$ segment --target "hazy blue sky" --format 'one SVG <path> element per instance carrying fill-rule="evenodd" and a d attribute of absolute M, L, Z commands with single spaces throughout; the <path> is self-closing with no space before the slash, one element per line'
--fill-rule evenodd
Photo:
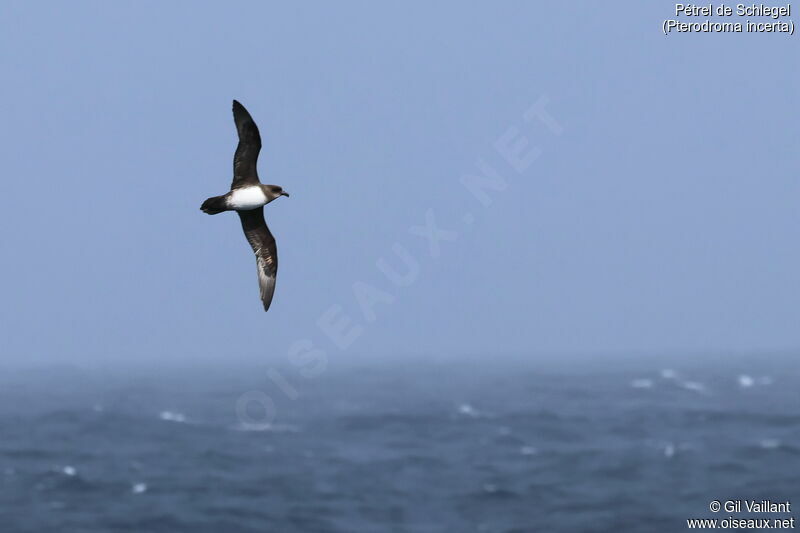
<path fill-rule="evenodd" d="M 291 343 L 307 338 L 331 356 L 482 353 L 492 359 L 505 353 L 638 352 L 657 353 L 800 348 L 800 208 L 798 132 L 798 38 L 780 34 L 661 34 L 661 21 L 672 16 L 673 2 L 519 2 L 483 3 L 303 3 L 293 7 L 270 3 L 134 2 L 10 3 L 0 5 L 2 212 L 2 349 L 5 360 L 60 361 L 158 359 L 284 358 Z M 227 191 L 236 136 L 229 107 L 237 97 L 255 116 L 265 142 L 259 165 L 263 182 L 280 184 L 293 195 L 267 207 L 267 218 L 279 246 L 280 268 L 275 299 L 268 314 L 260 309 L 254 259 L 233 213 L 210 217 L 197 210 L 204 198 Z M 317 322 L 333 306 L 364 330 L 343 352 Z M 485 207 L 462 183 L 462 176 L 477 174 L 481 160 L 508 184 L 504 191 L 485 190 L 491 203 Z M 402 271 L 395 242 L 413 258 L 419 273 L 404 286 L 396 286 L 375 266 L 379 258 Z M 518 173 L 496 148 L 522 142 L 541 154 Z M 428 211 L 448 234 L 434 259 L 427 240 L 410 229 L 425 224 Z M 524 112 L 544 102 L 553 127 Z M 367 317 L 353 293 L 373 298 Z"/>

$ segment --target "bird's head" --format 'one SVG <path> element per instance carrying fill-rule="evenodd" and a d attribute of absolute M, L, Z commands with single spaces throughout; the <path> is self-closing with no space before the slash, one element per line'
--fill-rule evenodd
<path fill-rule="evenodd" d="M 279 186 L 275 185 L 262 185 L 262 188 L 267 197 L 269 203 L 281 196 L 289 197 L 290 195 Z"/>

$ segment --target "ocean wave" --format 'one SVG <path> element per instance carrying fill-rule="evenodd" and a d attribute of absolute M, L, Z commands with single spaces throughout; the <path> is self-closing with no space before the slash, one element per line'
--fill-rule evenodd
<path fill-rule="evenodd" d="M 772 378 L 768 376 L 762 376 L 755 378 L 747 374 L 742 374 L 737 377 L 737 382 L 740 387 L 744 389 L 748 388 L 752 388 L 758 386 L 768 386 L 773 384 Z"/>
<path fill-rule="evenodd" d="M 526 446 L 521 446 L 519 449 L 519 453 L 522 455 L 526 456 L 530 456 L 538 454 L 539 452 L 537 448 L 533 446 L 525 445 Z"/>
<path fill-rule="evenodd" d="M 660 371 L 660 375 L 663 379 L 670 380 L 676 379 L 678 375 L 676 371 L 672 369 L 663 369 Z"/>
<path fill-rule="evenodd" d="M 41 474 L 36 475 L 31 479 L 35 491 L 42 492 L 79 492 L 96 491 L 99 487 L 97 484 L 80 474 L 77 468 L 71 465 L 67 465 L 60 467 L 52 468 Z"/>
<path fill-rule="evenodd" d="M 680 387 L 687 390 L 701 394 L 706 395 L 710 394 L 705 384 L 697 381 L 683 380 L 678 382 Z"/>
<path fill-rule="evenodd" d="M 760 447 L 766 450 L 771 450 L 778 449 L 781 445 L 781 441 L 778 439 L 774 439 L 770 438 L 768 439 L 763 439 L 758 442 Z"/>
<path fill-rule="evenodd" d="M 187 417 L 183 414 L 179 412 L 166 410 L 159 413 L 159 418 L 164 421 L 174 422 L 179 423 L 183 423 L 187 422 Z"/>
<path fill-rule="evenodd" d="M 739 376 L 737 380 L 740 387 L 745 388 L 751 388 L 755 383 L 755 379 L 748 375 L 744 374 Z"/>
<path fill-rule="evenodd" d="M 260 424 L 240 422 L 232 427 L 233 431 L 248 432 L 263 432 L 286 433 L 296 433 L 300 432 L 300 428 L 298 426 L 290 424 L 274 424 L 268 423 Z"/>
<path fill-rule="evenodd" d="M 648 389 L 653 388 L 654 384 L 653 379 L 643 378 L 633 379 L 630 383 L 630 387 L 638 389 Z"/>
<path fill-rule="evenodd" d="M 757 426 L 774 426 L 782 428 L 794 425 L 800 425 L 800 413 L 781 413 L 761 411 L 728 410 L 724 409 L 688 409 L 684 413 L 691 423 L 698 420 L 703 422 L 724 423 L 735 425 L 739 425 L 743 424 L 750 427 Z"/>

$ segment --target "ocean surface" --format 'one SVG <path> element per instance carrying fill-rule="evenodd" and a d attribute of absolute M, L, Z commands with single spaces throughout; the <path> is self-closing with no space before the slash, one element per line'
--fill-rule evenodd
<path fill-rule="evenodd" d="M 789 500 L 800 508 L 800 356 L 699 356 L 692 358 L 649 357 L 564 359 L 545 363 L 523 359 L 501 362 L 495 356 L 386 362 L 364 360 L 346 364 L 330 361 L 325 372 L 309 379 L 290 366 L 141 365 L 136 368 L 49 367 L 3 368 L 0 377 L 0 532 L 420 532 L 685 531 L 688 518 L 747 515 L 709 512 L 711 500 Z M 267 425 L 265 397 L 272 403 Z"/>

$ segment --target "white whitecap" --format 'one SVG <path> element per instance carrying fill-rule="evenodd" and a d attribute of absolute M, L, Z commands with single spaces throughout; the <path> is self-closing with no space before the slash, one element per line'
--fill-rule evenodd
<path fill-rule="evenodd" d="M 740 387 L 745 388 L 750 388 L 755 384 L 755 380 L 749 375 L 743 374 L 738 377 L 738 383 Z"/>
<path fill-rule="evenodd" d="M 70 476 L 71 477 L 76 475 L 77 471 L 75 467 L 68 465 L 63 467 L 62 471 L 66 476 Z"/>
<path fill-rule="evenodd" d="M 131 488 L 131 492 L 134 494 L 141 494 L 147 491 L 147 485 L 144 483 L 134 483 Z"/>
<path fill-rule="evenodd" d="M 458 410 L 459 414 L 466 416 L 475 417 L 479 416 L 480 413 L 473 407 L 469 404 L 466 403 L 459 405 Z"/>
<path fill-rule="evenodd" d="M 641 389 L 648 389 L 652 388 L 654 384 L 653 380 L 645 378 L 639 378 L 633 379 L 630 383 L 630 387 Z"/>
<path fill-rule="evenodd" d="M 182 423 L 186 422 L 186 416 L 182 413 L 170 411 L 163 411 L 158 415 L 161 420 L 173 422 Z"/>
<path fill-rule="evenodd" d="M 687 390 L 699 393 L 707 393 L 707 390 L 704 384 L 699 382 L 693 381 L 680 381 L 680 386 Z"/>
<path fill-rule="evenodd" d="M 538 449 L 533 446 L 522 446 L 520 449 L 520 454 L 528 456 L 537 454 L 538 453 Z"/>
<path fill-rule="evenodd" d="M 288 433 L 295 433 L 299 432 L 299 427 L 294 425 L 288 424 L 253 423 L 246 423 L 242 422 L 233 427 L 234 431 L 251 432 L 265 432 Z"/>
<path fill-rule="evenodd" d="M 759 443 L 760 447 L 764 449 L 771 450 L 779 448 L 781 446 L 781 442 L 777 439 L 762 439 Z"/>
<path fill-rule="evenodd" d="M 667 443 L 664 447 L 663 452 L 665 457 L 669 459 L 673 457 L 676 453 L 676 449 L 675 445 L 671 443 Z"/>

